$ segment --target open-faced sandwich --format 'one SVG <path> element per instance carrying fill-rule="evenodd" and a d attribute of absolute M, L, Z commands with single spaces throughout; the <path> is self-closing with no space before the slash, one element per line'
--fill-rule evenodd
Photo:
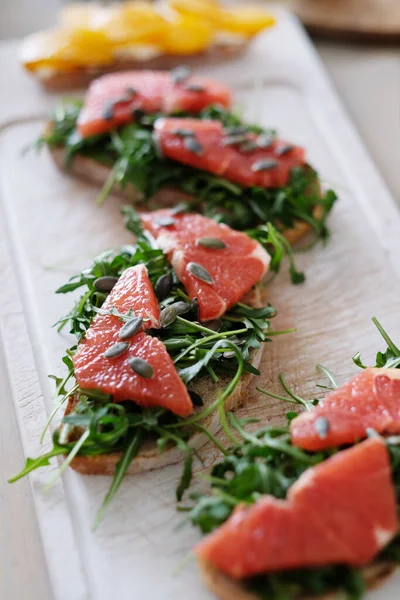
<path fill-rule="evenodd" d="M 84 292 L 71 312 L 59 322 L 61 327 L 69 322 L 71 331 L 77 338 L 77 345 L 69 350 L 63 360 L 69 371 L 64 379 L 56 378 L 59 407 L 67 401 L 65 415 L 53 438 L 53 447 L 49 453 L 33 461 L 29 459 L 25 468 L 16 479 L 47 463 L 55 455 L 68 455 L 62 467 L 69 465 L 84 474 L 115 474 L 106 505 L 111 499 L 126 472 L 133 473 L 153 469 L 186 458 L 184 472 L 177 491 L 179 499 L 190 481 L 192 456 L 224 423 L 224 411 L 233 409 L 246 400 L 250 376 L 257 373 L 264 342 L 269 341 L 269 320 L 276 311 L 262 302 L 259 283 L 269 268 L 270 257 L 259 243 L 245 235 L 197 214 L 172 214 L 167 211 L 142 215 L 143 231 L 138 231 L 136 244 L 109 251 L 98 257 L 91 266 L 57 291 L 63 294 L 80 288 Z"/>
<path fill-rule="evenodd" d="M 363 597 L 365 589 L 377 585 L 399 563 L 400 551 L 399 519 L 400 487 L 398 468 L 400 457 L 400 351 L 384 333 L 390 348 L 384 353 L 378 353 L 376 368 L 367 368 L 340 388 L 329 373 L 332 391 L 321 402 L 307 402 L 291 391 L 282 379 L 286 391 L 291 395 L 281 399 L 302 404 L 307 410 L 299 415 L 288 413 L 290 427 L 268 427 L 252 433 L 245 430 L 244 423 L 231 416 L 230 421 L 236 436 L 242 439 L 211 471 L 212 494 L 197 494 L 196 503 L 190 514 L 192 522 L 208 535 L 194 548 L 207 584 L 221 600 L 296 600 L 313 598 L 358 600 Z"/>
<path fill-rule="evenodd" d="M 267 247 L 269 242 L 267 223 L 271 223 L 293 244 L 311 230 L 323 240 L 327 235 L 326 219 L 337 196 L 330 190 L 323 192 L 316 172 L 306 161 L 305 150 L 279 139 L 274 131 L 247 124 L 230 111 L 232 100 L 230 90 L 222 84 L 190 74 L 187 69 L 179 68 L 172 72 L 134 71 L 103 76 L 92 83 L 84 101 L 68 101 L 58 107 L 39 142 L 48 146 L 57 165 L 103 187 L 99 199 L 103 200 L 111 190 L 121 193 L 146 209 L 154 209 L 184 200 L 191 209 L 239 230 L 244 230 Z"/>
<path fill-rule="evenodd" d="M 157 2 L 145 1 L 129 1 L 117 3 L 71 3 L 60 12 L 59 24 L 56 28 L 35 33 L 25 40 L 20 51 L 20 59 L 25 68 L 36 76 L 49 89 L 67 89 L 84 86 L 94 78 L 104 73 L 135 68 L 170 69 L 183 60 L 191 64 L 201 64 L 231 59 L 243 52 L 252 38 L 258 33 L 274 24 L 274 19 L 261 5 L 250 5 L 227 8 L 217 0 L 166 0 Z"/>

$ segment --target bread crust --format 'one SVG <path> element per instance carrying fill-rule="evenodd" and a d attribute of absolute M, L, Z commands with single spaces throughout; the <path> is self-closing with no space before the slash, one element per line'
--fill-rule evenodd
<path fill-rule="evenodd" d="M 101 187 L 104 185 L 110 172 L 109 167 L 83 155 L 78 154 L 74 158 L 71 164 L 68 168 L 68 172 L 81 179 Z M 190 196 L 178 190 L 168 187 L 163 187 L 150 199 L 146 201 L 146 209 L 160 208 L 160 206 L 172 206 L 177 203 L 177 199 L 190 201 Z M 297 220 L 293 228 L 287 229 L 283 232 L 284 236 L 291 245 L 295 245 L 312 231 L 312 226 L 304 221 Z M 128 184 L 123 190 L 117 185 L 112 186 L 112 193 L 118 196 L 139 204 L 143 201 L 143 196 L 132 184 Z M 65 171 L 65 150 L 61 147 L 53 147 L 48 149 L 54 161 L 59 169 Z M 323 213 L 323 207 L 319 205 L 314 208 L 313 217 L 317 219 L 321 217 Z M 43 135 L 48 135 L 51 131 L 52 124 L 48 122 Z"/>
<path fill-rule="evenodd" d="M 184 456 L 183 452 L 176 447 L 168 448 L 160 454 L 157 448 L 156 441 L 148 438 L 142 445 L 138 454 L 128 468 L 127 474 L 137 474 L 160 468 L 180 462 Z M 121 457 L 121 453 L 115 452 L 111 453 L 91 456 L 76 456 L 72 461 L 70 466 L 75 470 L 83 474 L 98 475 L 113 475 L 117 463 Z M 200 394 L 204 402 L 203 406 L 195 409 L 194 414 L 200 412 L 212 403 L 216 397 L 216 391 L 224 388 L 231 379 L 223 376 L 217 384 L 206 378 L 202 378 L 194 382 L 190 389 Z M 232 393 L 225 401 L 225 411 L 233 411 L 246 402 L 249 396 L 249 388 L 253 374 L 245 373 Z M 263 295 L 260 288 L 256 287 L 250 293 L 246 295 L 243 301 L 256 308 L 264 306 Z M 212 413 L 200 423 L 214 435 L 220 428 L 219 415 Z M 207 436 L 200 432 L 195 432 L 189 441 L 189 445 L 197 451 L 208 442 Z M 251 361 L 254 367 L 258 368 L 262 357 L 263 345 L 251 353 Z M 69 414 L 73 409 L 77 401 L 75 397 L 69 399 L 65 414 Z"/>
<path fill-rule="evenodd" d="M 209 590 L 220 600 L 261 600 L 258 596 L 245 589 L 241 583 L 227 576 L 207 562 L 203 560 L 199 562 L 203 579 Z M 393 572 L 396 568 L 395 563 L 378 561 L 366 566 L 363 570 L 363 574 L 367 588 L 372 589 L 377 587 L 383 583 Z M 335 600 L 337 597 L 337 592 L 333 591 L 321 596 L 302 596 L 295 599 L 297 600 Z"/>
<path fill-rule="evenodd" d="M 84 88 L 94 79 L 108 73 L 118 72 L 128 70 L 140 70 L 144 69 L 153 70 L 169 70 L 182 64 L 192 67 L 216 64 L 234 59 L 244 53 L 251 40 L 244 40 L 233 44 L 228 44 L 220 43 L 205 51 L 196 53 L 191 55 L 180 55 L 165 54 L 146 60 L 124 59 L 126 58 L 117 59 L 110 65 L 95 67 L 80 67 L 70 71 L 58 72 L 51 73 L 50 75 L 41 77 L 35 73 L 39 81 L 47 90 L 56 92 L 75 89 Z"/>

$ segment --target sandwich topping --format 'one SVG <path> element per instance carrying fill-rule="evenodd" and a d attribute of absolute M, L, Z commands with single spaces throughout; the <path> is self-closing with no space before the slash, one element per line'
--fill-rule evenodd
<path fill-rule="evenodd" d="M 366 430 L 357 438 L 360 431 L 358 420 L 353 421 L 355 435 L 352 440 L 331 442 L 317 451 L 296 447 L 296 421 L 301 422 L 304 415 L 318 413 L 318 401 L 307 401 L 294 394 L 281 375 L 281 381 L 288 397 L 261 390 L 272 397 L 300 405 L 307 410 L 298 416 L 292 412 L 287 414 L 291 426 L 264 427 L 257 431 L 246 431 L 246 419 L 240 420 L 230 413 L 228 417 L 237 442 L 213 468 L 210 475 L 210 492 L 192 494 L 194 504 L 189 513 L 190 521 L 208 535 L 194 550 L 205 569 L 216 569 L 236 582 L 245 591 L 258 598 L 297 600 L 304 597 L 337 594 L 349 600 L 360 600 L 382 565 L 388 573 L 399 561 L 400 539 L 399 531 L 400 485 L 398 473 L 400 439 L 396 434 L 383 438 L 365 422 Z M 329 402 L 329 419 L 343 419 L 346 426 L 347 407 L 343 412 L 343 405 L 352 398 L 347 389 L 356 390 L 355 398 L 379 419 L 388 404 L 400 406 L 400 399 L 394 399 L 393 391 L 400 362 L 400 352 L 377 322 L 373 320 L 389 345 L 386 353 L 378 352 L 376 366 L 363 372 L 358 386 L 356 378 L 340 387 L 327 369 L 320 367 L 327 374 L 334 394 L 344 394 L 337 403 Z M 378 396 L 373 395 L 371 377 L 386 378 Z M 319 436 L 325 440 L 326 432 L 321 426 Z M 360 357 L 356 354 L 355 363 L 363 366 Z M 360 441 L 367 434 L 369 439 Z"/>
<path fill-rule="evenodd" d="M 269 319 L 276 314 L 272 307 L 246 304 L 246 299 L 241 297 L 242 302 L 233 303 L 216 319 L 203 322 L 200 312 L 207 304 L 207 295 L 191 298 L 179 280 L 167 256 L 150 233 L 143 230 L 139 219 L 130 209 L 126 209 L 135 225 L 137 243 L 106 252 L 96 258 L 91 266 L 57 291 L 64 294 L 82 288 L 83 294 L 71 312 L 59 321 L 59 329 L 68 324 L 77 341 L 63 359 L 68 371 L 64 378 L 55 377 L 59 402 L 50 418 L 67 402 L 67 409 L 60 426 L 53 434 L 53 449 L 36 460 L 28 459 L 25 467 L 13 481 L 48 463 L 52 456 L 66 455 L 61 471 L 72 462 L 75 456 L 88 458 L 118 453 L 120 458 L 115 470 L 113 483 L 98 516 L 98 521 L 120 485 L 124 475 L 147 438 L 155 439 L 160 453 L 175 445 L 184 455 L 184 469 L 176 492 L 179 500 L 191 481 L 193 451 L 189 443 L 192 435 L 201 431 L 220 448 L 212 432 L 206 430 L 202 424 L 209 415 L 219 414 L 222 427 L 226 427 L 223 402 L 234 392 L 244 373 L 260 373 L 252 364 L 252 352 L 270 339 Z M 244 244 L 243 235 L 224 228 L 226 248 L 231 242 L 231 234 Z M 217 225 L 211 220 L 212 231 L 202 228 L 202 238 L 213 239 Z M 203 380 L 207 389 L 215 385 L 215 393 L 202 398 Z M 253 270 L 253 284 L 257 284 L 265 269 Z M 187 215 L 184 220 L 190 231 L 190 219 L 197 220 L 198 215 Z M 203 251 L 224 253 L 224 249 L 214 250 L 200 246 Z M 224 269 L 224 254 L 220 258 L 220 270 Z M 255 242 L 248 238 L 249 247 L 254 248 Z M 227 269 L 230 264 L 227 252 Z"/>

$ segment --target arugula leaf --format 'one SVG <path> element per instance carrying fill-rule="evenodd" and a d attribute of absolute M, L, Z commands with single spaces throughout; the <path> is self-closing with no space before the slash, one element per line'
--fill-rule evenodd
<path fill-rule="evenodd" d="M 140 448 L 143 437 L 143 431 L 139 429 L 133 433 L 133 434 L 116 466 L 112 483 L 102 504 L 97 513 L 93 528 L 96 529 L 102 519 L 107 508 L 117 492 L 132 461 L 136 456 Z"/>

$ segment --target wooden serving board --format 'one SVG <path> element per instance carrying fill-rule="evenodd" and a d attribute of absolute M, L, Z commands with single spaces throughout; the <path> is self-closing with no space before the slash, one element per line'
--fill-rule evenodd
<path fill-rule="evenodd" d="M 356 371 L 350 356 L 362 349 L 368 362 L 383 345 L 369 318 L 376 314 L 396 339 L 400 338 L 398 307 L 400 292 L 400 215 L 385 186 L 347 118 L 307 37 L 291 15 L 282 11 L 279 27 L 257 40 L 245 57 L 225 67 L 207 67 L 206 74 L 232 86 L 236 100 L 247 118 L 279 129 L 284 137 L 307 148 L 310 159 L 326 182 L 341 195 L 330 221 L 332 236 L 326 248 L 319 246 L 299 257 L 299 265 L 307 271 L 307 283 L 294 288 L 284 272 L 269 288 L 269 298 L 279 311 L 274 328 L 297 327 L 297 333 L 279 337 L 266 346 L 258 385 L 278 391 L 277 376 L 282 370 L 297 393 L 315 398 L 318 361 L 328 366 L 342 381 Z M 35 457 L 45 449 L 39 443 L 40 432 L 53 403 L 47 374 L 60 372 L 60 358 L 71 341 L 50 327 L 71 307 L 72 298 L 54 295 L 54 290 L 102 249 L 132 240 L 120 221 L 118 200 L 111 197 L 101 209 L 95 206 L 96 189 L 58 173 L 47 153 L 21 156 L 21 149 L 41 132 L 47 112 L 57 98 L 46 95 L 18 68 L 13 45 L 0 50 L 0 77 L 9 83 L 0 98 L 0 268 L 3 280 L 0 289 L 0 354 L 4 354 L 10 396 L 3 399 L 11 421 L 2 420 L 2 428 L 13 428 L 11 416 L 15 410 L 25 454 Z M 28 530 L 20 545 L 21 571 L 31 556 L 32 536 L 38 535 L 37 570 L 42 559 L 51 584 L 51 596 L 56 600 L 133 600 L 210 599 L 193 561 L 178 575 L 173 574 L 199 537 L 189 526 L 176 532 L 182 516 L 175 511 L 174 491 L 180 471 L 179 465 L 125 480 L 98 532 L 92 533 L 90 526 L 111 480 L 105 477 L 83 477 L 69 470 L 47 494 L 42 490 L 56 467 L 34 473 L 30 478 L 31 492 L 26 491 L 26 481 L 15 484 L 7 494 L 7 506 L 2 507 L 22 523 L 25 512 L 33 509 L 38 529 Z M 261 396 L 253 390 L 251 402 L 240 412 L 260 417 L 265 423 L 283 419 L 288 406 Z M 400 578 L 397 574 L 381 589 L 370 594 L 370 600 L 398 600 L 400 589 Z M 6 578 L 0 578 L 0 598 L 37 598 L 31 579 L 20 596 L 11 596 Z M 9 544 L 6 536 L 0 536 L 2 567 L 8 559 Z M 0 466 L 13 447 L 0 454 Z"/>
<path fill-rule="evenodd" d="M 327 37 L 334 37 L 343 39 L 375 42 L 400 43 L 400 3 L 396 0 L 292 0 L 291 7 L 312 34 Z"/>

